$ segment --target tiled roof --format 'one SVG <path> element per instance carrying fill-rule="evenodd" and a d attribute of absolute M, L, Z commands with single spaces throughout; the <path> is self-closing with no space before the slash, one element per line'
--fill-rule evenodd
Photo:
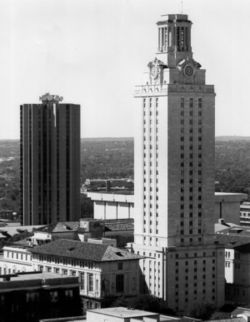
<path fill-rule="evenodd" d="M 105 231 L 133 231 L 134 229 L 134 219 L 120 219 L 116 220 L 104 220 L 103 222 L 105 226 Z"/>
<path fill-rule="evenodd" d="M 46 226 L 39 229 L 39 231 L 44 232 L 50 233 L 54 233 L 70 231 L 76 231 L 79 227 L 79 221 L 75 221 L 73 222 L 61 222 L 50 224 Z"/>
<path fill-rule="evenodd" d="M 51 255 L 71 258 L 76 259 L 92 261 L 97 262 L 111 261 L 130 260 L 136 260 L 142 258 L 142 257 L 121 249 L 117 248 L 107 245 L 91 243 L 62 239 L 57 240 L 44 245 L 34 247 L 31 252 L 36 254 Z"/>
<path fill-rule="evenodd" d="M 13 246 L 15 246 L 23 248 L 31 248 L 32 246 L 30 242 L 30 241 L 27 240 L 27 239 L 23 239 L 12 243 Z"/>
<path fill-rule="evenodd" d="M 216 238 L 218 242 L 223 244 L 228 248 L 233 248 L 250 243 L 250 229 L 245 227 L 239 226 L 235 226 L 237 227 L 232 227 L 228 228 L 216 233 Z"/>
<path fill-rule="evenodd" d="M 77 222 L 61 222 L 57 223 L 57 224 L 54 228 L 52 232 L 54 233 L 58 232 L 75 231 L 79 228 L 79 221 L 75 221 Z"/>
<path fill-rule="evenodd" d="M 91 221 L 99 223 L 104 226 L 104 231 L 106 232 L 129 231 L 133 232 L 134 230 L 134 219 L 132 218 L 127 218 L 125 219 L 106 219 L 102 220 L 90 219 L 86 219 L 87 221 Z M 84 232 L 85 232 L 85 229 L 79 227 L 78 231 L 79 233 Z"/>
<path fill-rule="evenodd" d="M 36 225 L 32 226 L 33 225 L 29 226 L 9 226 L 1 227 L 0 229 L 0 233 L 5 233 L 9 235 L 9 236 L 13 236 L 17 234 L 19 234 L 23 232 L 34 232 L 35 230 L 42 229 L 43 226 L 44 228 L 44 225 Z"/>

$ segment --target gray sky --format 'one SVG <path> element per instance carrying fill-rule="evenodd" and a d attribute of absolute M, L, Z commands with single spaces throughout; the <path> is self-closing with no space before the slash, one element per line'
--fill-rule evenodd
<path fill-rule="evenodd" d="M 133 136 L 134 130 L 133 112 L 136 107 L 136 101 L 133 97 L 134 85 L 140 84 L 148 62 L 154 58 L 157 44 L 157 30 L 155 24 L 162 14 L 181 12 L 181 0 L 5 0 L 0 0 L 0 88 L 1 94 L 0 117 L 0 138 L 19 138 L 19 105 L 25 103 L 38 102 L 38 97 L 47 92 L 62 95 L 65 102 L 79 103 L 82 107 L 81 124 L 81 137 Z M 183 0 L 183 13 L 188 14 L 193 23 L 192 32 L 192 46 L 195 60 L 201 63 L 203 68 L 207 68 L 207 83 L 216 85 L 216 135 L 250 135 L 250 124 L 249 87 L 250 69 L 249 57 L 250 0 Z"/>

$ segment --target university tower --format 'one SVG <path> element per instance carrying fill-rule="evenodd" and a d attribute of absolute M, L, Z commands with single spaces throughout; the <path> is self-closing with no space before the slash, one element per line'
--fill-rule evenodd
<path fill-rule="evenodd" d="M 191 312 L 197 305 L 206 303 L 221 306 L 224 301 L 224 250 L 214 242 L 214 161 L 215 139 L 215 94 L 213 85 L 207 85 L 205 79 L 205 70 L 194 60 L 191 45 L 191 22 L 185 14 L 164 15 L 158 23 L 158 49 L 155 57 L 148 65 L 148 78 L 145 84 L 136 87 L 135 94 L 137 101 L 137 131 L 135 141 L 135 240 L 133 246 L 134 251 L 146 258 L 140 263 L 144 279 L 144 290 L 166 301 L 169 307 L 180 312 Z"/>

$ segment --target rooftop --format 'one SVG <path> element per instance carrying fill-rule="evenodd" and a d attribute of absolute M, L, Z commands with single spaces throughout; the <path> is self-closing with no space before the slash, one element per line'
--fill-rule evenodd
<path fill-rule="evenodd" d="M 79 225 L 79 221 L 75 221 L 69 222 L 71 221 L 67 221 L 65 222 L 59 222 L 54 224 L 50 224 L 46 226 L 41 227 L 41 229 L 39 229 L 39 232 L 52 233 L 58 233 L 62 232 L 75 231 L 78 229 Z"/>
<path fill-rule="evenodd" d="M 127 219 L 109 220 L 103 220 L 104 225 L 105 227 L 105 231 L 134 231 L 134 219 L 132 218 L 125 218 Z"/>
<path fill-rule="evenodd" d="M 161 315 L 158 313 L 151 312 L 142 310 L 126 308 L 127 307 L 111 307 L 107 308 L 104 308 L 91 310 L 87 311 L 87 321 L 94 321 L 97 319 L 99 320 L 96 315 L 100 315 L 103 316 L 103 321 L 110 321 L 108 320 L 117 321 L 134 321 L 134 319 L 140 321 L 158 321 L 167 322 L 174 321 L 178 321 L 182 320 L 178 317 L 175 317 L 171 316 Z"/>
<path fill-rule="evenodd" d="M 57 278 L 61 278 L 66 279 L 64 278 L 68 276 L 60 275 L 48 272 L 27 272 L 29 273 L 21 274 L 23 273 L 12 274 L 11 277 L 11 281 L 21 281 L 36 280 L 41 279 L 45 280 L 49 280 Z M 4 279 L 6 275 L 0 275 L 0 281 L 1 283 Z"/>
<path fill-rule="evenodd" d="M 115 317 L 119 317 L 128 318 L 136 317 L 153 316 L 157 315 L 157 313 L 154 313 L 146 311 L 134 309 L 130 309 L 125 307 L 108 307 L 110 308 L 105 308 L 90 310 L 90 312 L 98 313 L 103 315 L 107 315 Z"/>
<path fill-rule="evenodd" d="M 29 272 L 27 273 L 20 273 L 5 275 L 0 275 L 0 292 L 13 291 L 20 289 L 40 288 L 51 287 L 56 287 L 64 285 L 73 285 L 73 284 L 77 287 L 79 282 L 78 281 L 78 277 L 68 276 L 62 276 L 62 275 L 45 272 Z"/>
<path fill-rule="evenodd" d="M 33 232 L 35 230 L 40 229 L 45 226 L 43 225 L 26 226 L 22 226 L 19 225 L 15 226 L 8 226 L 0 227 L 0 233 L 5 233 L 9 235 L 9 236 L 13 236 L 20 233 L 25 232 Z"/>
<path fill-rule="evenodd" d="M 226 192 L 215 192 L 215 196 L 244 196 L 247 194 L 241 193 Z"/>
<path fill-rule="evenodd" d="M 134 254 L 122 249 L 103 244 L 99 244 L 77 241 L 73 240 L 59 239 L 44 245 L 34 247 L 31 252 L 35 254 L 46 255 L 51 255 L 63 257 L 71 258 L 96 262 L 116 261 L 133 260 L 137 260 L 143 257 Z"/>
<path fill-rule="evenodd" d="M 225 245 L 225 247 L 229 248 L 233 248 L 244 245 L 250 243 L 250 227 L 237 226 L 235 225 L 227 228 L 225 225 L 225 229 L 221 230 L 216 233 L 216 237 L 217 241 Z"/>
<path fill-rule="evenodd" d="M 247 200 L 248 196 L 247 194 L 241 193 L 223 192 L 215 192 L 215 201 L 233 202 L 241 202 L 245 200 Z"/>
<path fill-rule="evenodd" d="M 98 219 L 88 218 L 84 218 L 80 221 L 83 222 L 94 222 L 99 223 L 104 226 L 104 229 L 106 232 L 111 231 L 133 231 L 134 229 L 134 220 L 133 218 L 113 219 Z M 79 233 L 85 232 L 85 229 L 80 225 L 79 229 L 78 230 Z"/>

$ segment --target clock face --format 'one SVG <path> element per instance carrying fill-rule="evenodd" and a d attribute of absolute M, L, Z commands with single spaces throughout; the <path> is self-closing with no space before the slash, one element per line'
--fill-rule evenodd
<path fill-rule="evenodd" d="M 154 64 L 156 65 L 152 66 L 151 73 L 151 75 L 153 79 L 157 79 L 159 75 L 160 71 L 160 68 L 158 64 Z"/>
<path fill-rule="evenodd" d="M 194 74 L 194 70 L 192 66 L 190 65 L 186 65 L 184 68 L 184 75 L 185 75 L 189 77 L 193 75 Z"/>
<path fill-rule="evenodd" d="M 160 69 L 158 65 L 154 65 L 151 70 L 151 76 L 154 78 L 152 79 L 157 79 L 160 71 Z"/>

